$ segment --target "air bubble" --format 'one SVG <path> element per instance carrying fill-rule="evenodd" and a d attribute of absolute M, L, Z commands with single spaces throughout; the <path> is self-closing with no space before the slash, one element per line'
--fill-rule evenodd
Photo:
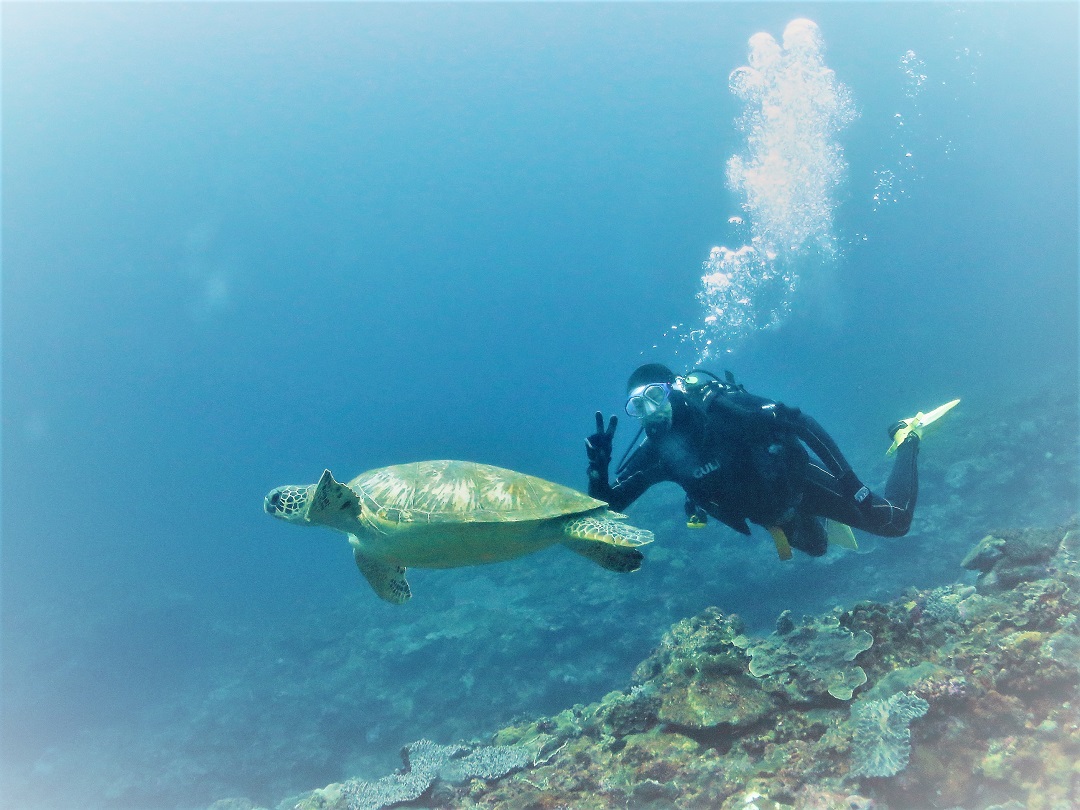
<path fill-rule="evenodd" d="M 702 305 L 704 328 L 684 333 L 683 342 L 691 341 L 701 363 L 718 351 L 730 353 L 731 347 L 757 330 L 775 327 L 787 319 L 798 283 L 797 262 L 813 254 L 831 259 L 837 251 L 833 226 L 834 192 L 847 168 L 836 134 L 857 116 L 850 92 L 823 63 L 824 44 L 818 26 L 810 20 L 796 19 L 784 29 L 782 48 L 769 33 L 757 33 L 749 39 L 748 65 L 735 69 L 728 78 L 731 92 L 745 103 L 737 125 L 746 136 L 746 150 L 727 161 L 728 186 L 744 195 L 743 211 L 751 232 L 750 244 L 735 248 L 714 247 L 702 266 L 701 287 L 696 297 Z M 733 215 L 727 223 L 743 227 L 745 218 Z"/>

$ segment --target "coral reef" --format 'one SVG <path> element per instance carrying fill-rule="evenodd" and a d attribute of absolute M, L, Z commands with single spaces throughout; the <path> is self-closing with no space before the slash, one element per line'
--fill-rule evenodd
<path fill-rule="evenodd" d="M 851 721 L 853 728 L 853 759 L 856 766 L 851 770 L 852 775 L 879 776 L 893 776 L 907 767 L 910 753 L 910 722 L 926 714 L 930 704 L 912 692 L 898 692 L 883 700 L 869 700 L 861 701 L 852 706 Z"/>
<path fill-rule="evenodd" d="M 714 607 L 697 616 L 678 622 L 664 635 L 657 650 L 636 668 L 634 679 L 636 695 L 650 695 L 656 702 L 655 720 L 691 731 L 723 727 L 733 728 L 752 725 L 775 709 L 775 700 L 766 692 L 759 689 L 749 670 L 750 658 L 746 651 L 748 640 L 743 633 L 743 624 L 736 615 L 726 617 Z"/>
<path fill-rule="evenodd" d="M 315 791 L 296 804 L 296 810 L 320 810 L 333 807 L 348 810 L 374 810 L 419 798 L 438 780 L 446 784 L 462 783 L 474 778 L 488 780 L 496 779 L 535 762 L 535 749 L 526 745 L 439 745 L 426 740 L 421 740 L 404 747 L 401 753 L 404 765 L 402 770 L 373 782 L 356 779 Z"/>
<path fill-rule="evenodd" d="M 1046 575 L 1047 565 L 1058 547 L 1060 539 L 1052 529 L 1029 529 L 1001 531 L 985 536 L 960 563 L 964 568 L 980 572 L 976 582 L 976 589 L 981 593 L 999 592 L 1011 588 L 1020 582 L 1034 580 Z"/>
<path fill-rule="evenodd" d="M 1029 810 L 1059 810 L 1080 805 L 1080 539 L 1075 521 L 1057 529 L 994 533 L 1004 544 L 979 543 L 974 559 L 988 548 L 1039 547 L 1038 575 L 980 590 L 964 583 L 910 592 L 891 602 L 864 602 L 797 623 L 782 613 L 775 632 L 761 639 L 746 634 L 741 619 L 712 608 L 675 624 L 636 671 L 629 688 L 545 718 L 526 720 L 499 730 L 485 742 L 442 746 L 422 742 L 407 748 L 406 769 L 376 782 L 346 783 L 282 803 L 279 808 L 341 810 L 409 803 L 409 807 L 508 808 L 519 810 L 668 807 L 779 810 L 790 808 L 960 808 L 1023 807 Z M 489 769 L 468 764 L 476 756 L 499 758 L 499 766 Z M 411 784 L 408 797 L 391 789 Z M 417 764 L 420 752 L 435 764 Z M 1011 559 L 1032 561 L 1026 552 Z"/>
<path fill-rule="evenodd" d="M 840 624 L 841 615 L 838 611 L 822 617 L 809 617 L 796 627 L 786 612 L 778 619 L 776 631 L 765 639 L 745 642 L 752 659 L 749 669 L 753 676 L 764 679 L 771 687 L 780 689 L 793 701 L 811 701 L 823 691 L 841 700 L 851 700 L 854 690 L 866 682 L 866 675 L 862 668 L 849 662 L 873 645 L 873 638 L 865 629 L 854 633 Z"/>

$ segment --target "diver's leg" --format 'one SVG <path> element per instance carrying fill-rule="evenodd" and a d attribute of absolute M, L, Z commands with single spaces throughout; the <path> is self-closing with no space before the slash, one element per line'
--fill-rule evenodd
<path fill-rule="evenodd" d="M 894 465 L 886 484 L 884 492 L 884 499 L 906 515 L 905 532 L 910 524 L 916 506 L 918 491 L 918 481 L 917 460 L 921 440 L 917 434 L 910 434 L 898 448 Z"/>
<path fill-rule="evenodd" d="M 827 472 L 840 479 L 844 479 L 853 475 L 851 466 L 834 440 L 816 420 L 806 414 L 800 412 L 796 422 L 797 435 L 824 464 Z"/>
<path fill-rule="evenodd" d="M 863 528 L 862 524 L 867 522 L 858 502 L 851 497 L 845 495 L 839 479 L 819 466 L 811 464 L 808 468 L 803 489 L 803 498 L 797 509 L 841 522 L 857 528 Z M 868 494 L 867 499 L 874 496 Z"/>
<path fill-rule="evenodd" d="M 822 556 L 827 552 L 828 546 L 826 530 L 820 519 L 814 515 L 799 512 L 795 514 L 791 521 L 780 526 L 785 532 L 791 547 L 801 550 L 811 556 Z"/>
<path fill-rule="evenodd" d="M 907 438 L 898 449 L 896 459 L 882 496 L 876 495 L 850 475 L 840 479 L 818 466 L 810 464 L 805 478 L 804 495 L 800 510 L 838 521 L 854 528 L 883 536 L 902 536 L 907 533 L 913 516 L 917 497 L 917 460 L 920 439 L 916 436 Z M 852 480 L 860 485 L 852 492 Z"/>

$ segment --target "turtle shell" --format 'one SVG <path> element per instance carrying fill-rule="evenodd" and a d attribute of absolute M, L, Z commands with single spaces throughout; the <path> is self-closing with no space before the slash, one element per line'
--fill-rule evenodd
<path fill-rule="evenodd" d="M 360 498 L 364 506 L 383 520 L 399 523 L 425 522 L 436 523 L 498 522 L 518 522 L 554 518 L 590 511 L 607 505 L 603 502 L 570 488 L 529 475 L 489 465 L 455 460 L 438 460 L 396 465 L 367 471 L 347 484 Z"/>

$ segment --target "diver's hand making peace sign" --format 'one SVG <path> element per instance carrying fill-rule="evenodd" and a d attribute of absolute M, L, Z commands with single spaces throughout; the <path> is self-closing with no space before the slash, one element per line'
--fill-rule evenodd
<path fill-rule="evenodd" d="M 613 439 L 619 418 L 612 414 L 605 430 L 603 412 L 597 411 L 595 415 L 597 431 L 585 440 L 587 454 L 589 461 L 589 477 L 603 477 L 606 481 L 606 474 L 612 455 Z"/>

